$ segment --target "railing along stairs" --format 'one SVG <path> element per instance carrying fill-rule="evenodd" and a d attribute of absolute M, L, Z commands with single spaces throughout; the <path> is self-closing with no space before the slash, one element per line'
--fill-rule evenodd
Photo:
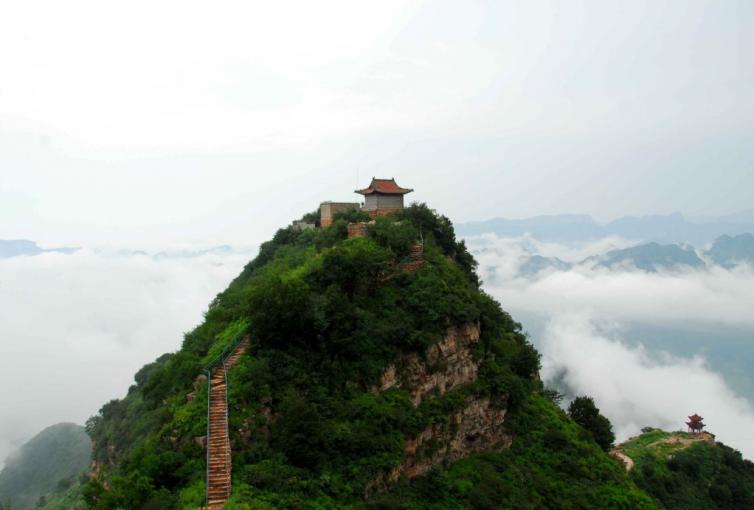
<path fill-rule="evenodd" d="M 205 508 L 212 510 L 223 507 L 224 502 L 230 498 L 232 488 L 230 478 L 231 474 L 230 441 L 228 426 L 228 405 L 227 398 L 228 380 L 227 373 L 229 368 L 228 363 L 230 357 L 234 363 L 243 351 L 237 352 L 242 346 L 242 342 L 248 337 L 249 327 L 247 326 L 236 334 L 220 354 L 205 366 L 203 370 L 206 374 L 208 382 L 207 417 L 207 433 L 206 442 L 207 446 L 206 461 L 206 473 Z M 222 372 L 222 385 L 224 402 L 220 405 L 224 406 L 224 418 L 225 434 L 223 452 L 226 456 L 225 461 L 227 473 L 227 482 L 224 487 L 216 488 L 211 487 L 211 467 L 224 459 L 212 459 L 212 452 L 214 443 L 212 435 L 212 404 L 213 376 L 218 374 L 220 368 Z"/>

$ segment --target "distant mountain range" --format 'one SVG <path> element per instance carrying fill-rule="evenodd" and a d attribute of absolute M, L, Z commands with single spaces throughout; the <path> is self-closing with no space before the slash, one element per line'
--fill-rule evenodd
<path fill-rule="evenodd" d="M 741 263 L 748 263 L 754 265 L 754 235 L 750 234 L 744 234 L 733 237 L 726 235 L 718 238 L 711 248 L 705 253 L 713 262 L 724 267 L 731 267 Z"/>
<path fill-rule="evenodd" d="M 568 270 L 576 266 L 580 266 L 592 269 L 596 268 L 619 269 L 636 269 L 648 272 L 654 272 L 687 268 L 702 269 L 712 265 L 718 265 L 729 269 L 741 264 L 754 264 L 754 235 L 748 233 L 735 236 L 720 236 L 708 250 L 698 252 L 691 246 L 687 245 L 648 243 L 623 249 L 611 250 L 604 254 L 587 258 L 577 263 L 566 262 L 556 257 L 544 257 L 540 255 L 532 255 L 524 258 L 519 268 L 519 276 L 532 276 L 547 270 Z"/>
<path fill-rule="evenodd" d="M 604 256 L 591 257 L 583 262 L 587 265 L 591 264 L 595 267 L 604 267 L 610 269 L 626 267 L 651 272 L 676 268 L 682 266 L 693 268 L 705 268 L 705 263 L 690 246 L 681 246 L 673 244 L 663 245 L 656 243 L 649 243 L 642 245 L 628 248 L 608 251 Z"/>
<path fill-rule="evenodd" d="M 69 254 L 81 249 L 77 247 L 63 247 L 51 249 L 44 249 L 38 246 L 35 242 L 27 240 L 0 240 L 0 258 L 7 258 L 17 256 L 32 256 L 52 252 Z"/>
<path fill-rule="evenodd" d="M 518 219 L 497 218 L 484 221 L 457 224 L 455 231 L 461 238 L 489 233 L 504 237 L 517 237 L 527 235 L 540 241 L 564 243 L 583 243 L 616 235 L 629 240 L 646 243 L 636 247 L 609 252 L 602 259 L 589 261 L 601 266 L 610 267 L 632 262 L 638 269 L 653 270 L 680 265 L 702 267 L 706 263 L 690 248 L 682 245 L 701 247 L 714 243 L 707 256 L 713 263 L 726 267 L 752 260 L 751 237 L 740 235 L 754 233 L 754 209 L 732 215 L 708 220 L 688 220 L 680 213 L 639 217 L 623 217 L 603 225 L 588 215 L 565 214 Z M 192 258 L 212 254 L 217 255 L 234 253 L 237 247 L 223 245 L 206 248 L 173 250 L 150 253 L 139 250 L 122 250 L 116 253 L 121 256 L 148 256 L 158 259 Z M 19 256 L 31 256 L 52 252 L 69 254 L 78 251 L 78 247 L 41 248 L 36 242 L 28 240 L 0 240 L 0 258 Z M 524 264 L 521 269 L 524 274 L 534 274 L 546 268 L 568 269 L 572 264 L 556 259 L 533 255 Z"/>
<path fill-rule="evenodd" d="M 152 254 L 149 253 L 142 250 L 121 250 L 117 253 L 122 256 L 151 256 L 157 259 L 171 259 L 194 258 L 212 254 L 217 255 L 234 253 L 234 248 L 228 245 L 221 245 L 203 249 L 188 250 L 186 249 L 167 251 L 162 251 Z"/>
<path fill-rule="evenodd" d="M 707 244 L 724 235 L 736 235 L 746 233 L 754 233 L 754 209 L 733 215 L 707 220 L 688 220 L 680 213 L 639 217 L 622 217 L 604 225 L 595 221 L 591 216 L 566 214 L 519 219 L 496 218 L 484 221 L 458 224 L 455 231 L 462 236 L 468 236 L 492 233 L 506 237 L 529 235 L 537 240 L 565 243 L 590 241 L 610 236 L 620 236 L 627 239 L 665 244 L 672 243 L 681 244 L 685 243 L 700 246 Z"/>
<path fill-rule="evenodd" d="M 36 242 L 28 240 L 4 240 L 0 239 L 0 258 L 7 258 L 19 256 L 34 256 L 46 253 L 57 253 L 70 254 L 78 251 L 82 248 L 76 247 L 63 247 L 48 249 L 41 248 Z M 157 259 L 172 259 L 193 258 L 211 254 L 229 254 L 234 252 L 234 248 L 228 245 L 221 245 L 208 248 L 191 250 L 185 249 L 162 251 L 154 253 L 149 253 L 145 251 L 124 249 L 117 252 L 117 255 L 126 257 L 135 256 L 148 256 Z"/>

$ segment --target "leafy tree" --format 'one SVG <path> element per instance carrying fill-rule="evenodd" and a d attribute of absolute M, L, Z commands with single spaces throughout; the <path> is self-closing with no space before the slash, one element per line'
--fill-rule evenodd
<path fill-rule="evenodd" d="M 327 438 L 323 426 L 322 420 L 315 406 L 303 399 L 300 395 L 290 394 L 282 402 L 282 417 L 276 432 L 275 441 L 280 444 L 282 450 L 288 459 L 294 466 L 312 469 L 316 467 L 325 460 L 323 455 L 327 450 Z"/>
<path fill-rule="evenodd" d="M 591 433 L 594 439 L 601 448 L 606 451 L 611 448 L 615 440 L 615 436 L 610 421 L 603 415 L 602 415 L 591 397 L 585 396 L 580 396 L 573 400 L 569 406 L 568 413 L 573 420 L 585 429 Z"/>

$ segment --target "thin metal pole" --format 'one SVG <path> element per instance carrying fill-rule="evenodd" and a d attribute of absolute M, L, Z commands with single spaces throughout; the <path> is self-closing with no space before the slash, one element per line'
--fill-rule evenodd
<path fill-rule="evenodd" d="M 226 462 L 230 460 L 230 438 L 228 400 L 228 392 L 229 384 L 227 374 L 226 360 L 228 356 L 223 360 L 223 365 L 225 388 L 225 418 L 226 440 Z M 231 479 L 229 480 L 226 497 L 229 499 L 231 494 L 232 482 L 232 465 L 229 465 L 228 468 Z"/>
<path fill-rule="evenodd" d="M 207 424 L 206 447 L 206 467 L 205 490 L 205 506 L 209 507 L 209 480 L 210 458 L 210 434 L 211 420 L 210 416 L 211 390 L 211 377 L 212 379 L 211 369 L 206 369 L 208 386 L 207 395 L 208 400 L 207 407 Z"/>

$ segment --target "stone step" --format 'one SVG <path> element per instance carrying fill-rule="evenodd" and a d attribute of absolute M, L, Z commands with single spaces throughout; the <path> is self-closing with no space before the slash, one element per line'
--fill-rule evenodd
<path fill-rule="evenodd" d="M 217 367 L 212 370 L 210 378 L 210 402 L 207 445 L 208 453 L 208 466 L 207 493 L 208 497 L 207 506 L 203 510 L 220 510 L 230 496 L 232 487 L 231 482 L 232 455 L 228 431 L 228 408 L 226 400 L 227 391 L 226 372 L 239 361 L 248 348 L 249 340 L 247 336 L 238 344 L 234 350 L 224 361 L 224 366 Z"/>

